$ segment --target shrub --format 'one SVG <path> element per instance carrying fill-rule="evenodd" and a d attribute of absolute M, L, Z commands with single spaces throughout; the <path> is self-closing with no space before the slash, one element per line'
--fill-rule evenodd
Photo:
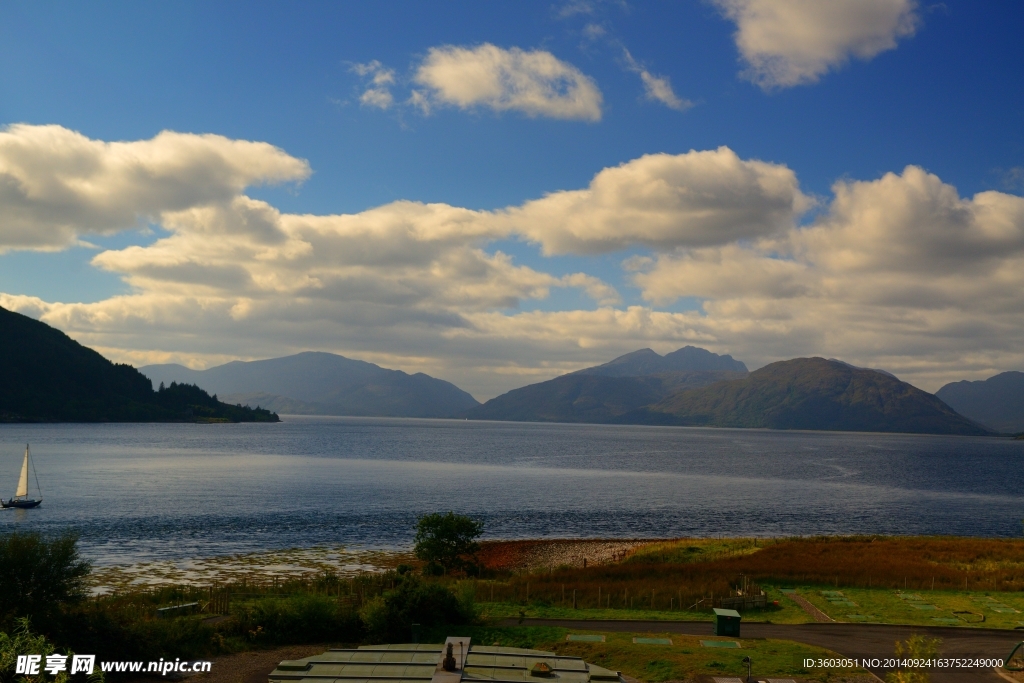
<path fill-rule="evenodd" d="M 79 557 L 77 547 L 77 535 L 70 532 L 47 540 L 38 533 L 15 533 L 0 537 L 0 610 L 0 628 L 9 627 L 18 617 L 30 617 L 36 623 L 49 622 L 65 605 L 81 601 L 87 594 L 86 579 L 91 570 L 90 565 Z"/>
<path fill-rule="evenodd" d="M 425 628 L 448 624 L 461 624 L 473 620 L 472 602 L 460 602 L 459 598 L 443 585 L 424 582 L 407 573 L 396 588 L 367 602 L 359 612 L 370 639 L 379 642 L 406 642 L 410 639 L 412 626 L 415 622 Z"/>
<path fill-rule="evenodd" d="M 941 644 L 941 639 L 930 639 L 915 633 L 905 642 L 896 641 L 895 653 L 898 658 L 924 661 L 933 659 L 938 655 L 938 651 Z M 928 667 L 920 667 L 900 670 L 891 672 L 886 676 L 887 683 L 926 683 L 930 680 Z"/>
<path fill-rule="evenodd" d="M 31 633 L 29 618 L 21 618 L 16 620 L 12 636 L 0 630 L 0 683 L 13 683 L 17 681 L 23 682 L 30 679 L 16 673 L 17 656 L 26 654 L 41 655 L 43 664 L 47 656 L 58 651 L 44 636 Z M 67 683 L 70 679 L 68 671 L 58 673 L 55 678 L 43 672 L 34 680 L 39 681 L 51 680 L 55 683 Z M 90 683 L 102 683 L 105 679 L 98 667 L 89 678 Z M 74 655 L 69 650 L 63 654 Z"/>
<path fill-rule="evenodd" d="M 263 599 L 250 606 L 241 608 L 234 616 L 233 629 L 237 635 L 255 643 L 291 643 L 359 640 L 361 633 L 361 625 L 357 614 L 342 609 L 336 600 L 325 596 L 301 595 L 285 599 Z"/>

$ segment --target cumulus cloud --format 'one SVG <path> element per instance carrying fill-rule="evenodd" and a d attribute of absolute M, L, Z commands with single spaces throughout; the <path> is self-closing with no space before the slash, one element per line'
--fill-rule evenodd
<path fill-rule="evenodd" d="M 546 254 L 610 252 L 638 243 L 659 249 L 729 243 L 785 231 L 812 203 L 800 190 L 795 174 L 785 166 L 753 160 L 743 160 L 727 147 L 709 151 L 692 151 L 680 155 L 651 154 L 598 173 L 586 189 L 556 192 L 503 212 L 516 231 L 541 244 Z"/>
<path fill-rule="evenodd" d="M 597 121 L 601 118 L 602 95 L 595 83 L 578 69 L 543 50 L 524 51 L 518 48 L 504 49 L 491 44 L 485 44 L 472 48 L 448 46 L 431 48 L 415 72 L 414 81 L 425 89 L 420 94 L 436 104 L 454 106 L 464 109 L 486 107 L 498 112 L 514 110 L 530 116 L 543 116 L 562 119 Z"/>
<path fill-rule="evenodd" d="M 646 98 L 651 101 L 659 102 L 672 109 L 679 111 L 684 111 L 692 107 L 693 103 L 688 100 L 678 97 L 672 88 L 670 80 L 667 76 L 657 76 L 648 71 L 644 66 L 637 61 L 628 50 L 624 50 L 624 58 L 627 68 L 631 71 L 639 75 L 644 86 Z"/>
<path fill-rule="evenodd" d="M 898 39 L 913 35 L 919 22 L 916 0 L 744 0 L 712 0 L 728 18 L 736 23 L 735 43 L 748 67 L 744 75 L 765 90 L 817 82 L 823 74 L 846 63 L 852 57 L 868 60 L 880 53 L 896 48 Z"/>
<path fill-rule="evenodd" d="M 956 189 L 918 167 L 908 166 L 901 174 L 889 173 L 874 181 L 841 181 L 833 187 L 834 199 L 816 223 L 746 245 L 734 244 L 663 254 L 649 260 L 632 262 L 634 280 L 649 301 L 665 304 L 682 297 L 704 298 L 705 329 L 715 329 L 716 340 L 736 342 L 731 348 L 748 349 L 748 358 L 757 354 L 753 341 L 768 358 L 821 353 L 890 369 L 933 390 L 949 379 L 986 376 L 1024 364 L 1020 343 L 1024 342 L 1024 303 L 1018 294 L 1024 289 L 1024 197 L 989 191 L 962 199 Z"/>
<path fill-rule="evenodd" d="M 0 251 L 15 249 L 51 250 L 67 247 L 84 235 L 109 235 L 157 219 L 160 213 L 225 201 L 253 184 L 303 180 L 311 173 L 306 161 L 294 158 L 268 143 L 233 140 L 220 136 L 184 134 L 166 131 L 149 140 L 126 142 L 102 142 L 56 125 L 40 126 L 17 124 L 0 131 Z"/>
<path fill-rule="evenodd" d="M 929 390 L 953 379 L 983 377 L 1024 364 L 1024 198 L 996 191 L 965 197 L 935 175 L 915 166 L 871 180 L 845 180 L 834 184 L 830 201 L 808 226 L 797 220 L 811 204 L 786 166 L 741 158 L 728 149 L 645 156 L 599 172 L 586 188 L 559 191 L 520 205 L 486 212 L 438 203 L 399 201 L 344 216 L 291 214 L 243 194 L 247 183 L 305 178 L 307 165 L 268 145 L 176 134 L 137 143 L 104 143 L 59 129 L 7 130 L 24 138 L 1 146 L 6 192 L 18 191 L 17 215 L 5 202 L 0 209 L 22 220 L 21 234 L 49 235 L 49 247 L 58 247 L 82 234 L 133 227 L 140 218 L 160 224 L 163 235 L 150 243 L 101 251 L 92 264 L 124 278 L 131 292 L 94 303 L 54 302 L 31 296 L 0 294 L 0 305 L 40 318 L 115 359 L 140 364 L 151 362 L 219 363 L 236 356 L 271 357 L 309 349 L 327 350 L 452 380 L 483 398 L 647 346 L 664 353 L 689 343 L 741 358 L 751 366 L 800 355 L 822 355 L 887 369 Z M 647 303 L 624 307 L 616 287 L 586 271 L 555 275 L 536 263 L 524 266 L 500 248 L 509 239 L 529 239 L 550 254 L 590 254 L 640 249 L 622 265 Z M 587 310 L 528 310 L 558 288 L 575 288 L 595 301 Z M 32 140 L 52 134 L 85 150 L 74 163 Z M 682 300 L 699 300 L 697 310 L 657 310 Z M 34 149 L 20 157 L 9 149 Z"/>

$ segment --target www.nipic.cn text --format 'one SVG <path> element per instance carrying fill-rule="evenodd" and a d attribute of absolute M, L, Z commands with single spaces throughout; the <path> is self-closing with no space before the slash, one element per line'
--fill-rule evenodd
<path fill-rule="evenodd" d="M 71 674 L 81 673 L 92 674 L 98 668 L 95 655 L 54 655 L 18 655 L 15 674 L 38 675 L 43 672 L 53 675 L 64 672 Z M 103 661 L 98 664 L 99 671 L 108 672 L 159 673 L 164 676 L 170 673 L 202 673 L 211 671 L 211 662 L 200 660 L 195 661 L 169 660 L 160 659 L 159 661 Z"/>

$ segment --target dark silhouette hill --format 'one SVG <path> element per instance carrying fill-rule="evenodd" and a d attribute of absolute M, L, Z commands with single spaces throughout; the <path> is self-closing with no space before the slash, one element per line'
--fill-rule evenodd
<path fill-rule="evenodd" d="M 223 404 L 196 387 L 174 385 L 154 393 L 150 380 L 130 365 L 113 363 L 95 351 L 76 342 L 62 332 L 26 316 L 0 308 L 0 421 L 59 421 L 82 422 L 118 421 L 276 421 L 278 417 L 265 410 L 259 411 Z"/>
<path fill-rule="evenodd" d="M 683 391 L 654 404 L 622 416 L 619 422 L 705 426 L 821 430 L 862 431 L 975 435 L 990 434 L 989 430 L 957 413 L 936 397 L 886 374 L 820 358 L 800 358 L 767 365 L 743 379 L 721 382 L 701 388 Z"/>
<path fill-rule="evenodd" d="M 719 356 L 703 349 L 690 346 L 662 356 L 650 349 L 644 349 L 621 356 L 608 363 L 507 392 L 466 413 L 471 419 L 608 423 L 620 416 L 660 400 L 679 391 L 746 375 L 746 365 L 727 356 Z"/>
<path fill-rule="evenodd" d="M 480 405 L 472 396 L 449 382 L 420 373 L 412 374 L 383 368 L 371 363 L 322 352 L 306 352 L 286 357 L 256 361 L 235 361 L 201 371 L 174 364 L 146 366 L 140 369 L 155 382 L 185 382 L 195 384 L 232 402 L 269 407 L 279 412 L 332 415 L 405 417 L 450 417 Z"/>
<path fill-rule="evenodd" d="M 936 392 L 936 396 L 963 415 L 994 430 L 1005 433 L 1024 433 L 1024 372 L 1011 371 L 999 374 L 982 381 L 960 381 L 947 384 Z"/>

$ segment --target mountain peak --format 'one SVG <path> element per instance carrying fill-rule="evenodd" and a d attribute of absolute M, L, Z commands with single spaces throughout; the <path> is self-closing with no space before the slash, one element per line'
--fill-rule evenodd
<path fill-rule="evenodd" d="M 698 347 L 686 346 L 662 356 L 648 347 L 620 356 L 605 364 L 578 371 L 578 374 L 584 374 L 610 376 L 641 376 L 669 372 L 748 372 L 744 363 L 735 360 L 729 355 L 719 355 Z"/>

